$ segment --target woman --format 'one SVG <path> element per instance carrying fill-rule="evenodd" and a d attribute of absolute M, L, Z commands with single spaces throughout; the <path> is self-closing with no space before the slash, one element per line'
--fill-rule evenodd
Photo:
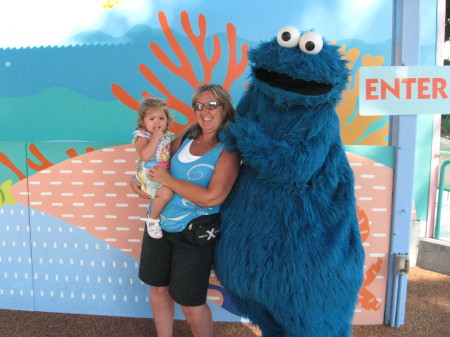
<path fill-rule="evenodd" d="M 163 238 L 158 240 L 153 239 L 145 232 L 142 246 L 139 275 L 142 281 L 150 285 L 151 304 L 158 337 L 171 337 L 173 332 L 174 302 L 180 304 L 184 315 L 195 337 L 213 337 L 213 324 L 211 311 L 205 300 L 214 256 L 215 243 L 199 246 L 188 243 L 181 232 L 190 220 L 204 214 L 218 213 L 221 205 L 230 192 L 238 174 L 240 162 L 238 155 L 227 151 L 218 139 L 218 133 L 234 120 L 235 113 L 230 96 L 222 86 L 211 84 L 199 86 L 193 96 L 192 101 L 197 123 L 183 131 L 172 143 L 172 156 L 170 173 L 158 167 L 151 168 L 150 178 L 176 192 L 161 214 L 161 227 L 163 231 Z M 139 188 L 139 183 L 133 178 L 131 185 L 134 191 L 143 197 L 147 197 Z"/>

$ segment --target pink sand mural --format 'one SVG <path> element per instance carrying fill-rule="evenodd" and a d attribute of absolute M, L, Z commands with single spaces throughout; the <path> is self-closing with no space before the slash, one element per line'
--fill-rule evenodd
<path fill-rule="evenodd" d="M 130 177 L 135 174 L 136 158 L 134 145 L 127 144 L 88 152 L 43 169 L 38 173 L 11 186 L 11 193 L 18 204 L 29 205 L 33 209 L 59 218 L 117 248 L 138 260 L 144 227 L 139 218 L 145 214 L 148 203 L 132 192 L 128 184 Z M 355 190 L 357 198 L 360 226 L 366 254 L 365 273 L 365 281 L 360 293 L 354 320 L 354 324 L 382 324 L 384 312 L 384 302 L 386 287 L 392 181 L 392 169 L 364 157 L 349 153 L 348 156 L 356 178 Z M 213 272 L 210 279 L 211 288 L 208 294 L 208 300 L 222 307 L 227 298 Z"/>
<path fill-rule="evenodd" d="M 131 145 L 121 146 L 94 151 L 62 162 L 47 168 L 35 175 L 14 185 L 12 189 L 18 203 L 27 204 L 29 198 L 30 207 L 62 219 L 80 228 L 139 260 L 140 245 L 143 229 L 143 223 L 138 219 L 145 215 L 148 205 L 145 200 L 132 193 L 128 183 L 131 176 L 135 174 L 134 168 L 136 160 L 135 148 Z"/>
<path fill-rule="evenodd" d="M 386 291 L 386 285 L 388 272 L 387 268 L 388 262 L 392 194 L 393 170 L 387 166 L 358 155 L 348 154 L 349 160 L 355 175 L 355 191 L 358 207 L 358 215 L 365 254 L 365 280 L 360 292 L 358 304 L 354 320 L 354 324 L 383 324 L 384 310 Z"/>

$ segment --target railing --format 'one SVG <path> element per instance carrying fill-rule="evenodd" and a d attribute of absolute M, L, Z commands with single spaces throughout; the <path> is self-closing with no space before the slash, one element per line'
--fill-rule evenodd
<path fill-rule="evenodd" d="M 450 188 L 445 187 L 445 180 L 446 168 L 450 163 L 450 159 L 443 161 L 440 171 L 438 190 L 438 200 L 437 205 L 436 218 L 434 236 L 435 239 L 439 239 L 440 235 L 441 213 L 442 210 L 443 194 L 444 191 L 450 192 Z M 440 151 L 440 154 L 450 154 L 450 151 Z"/>

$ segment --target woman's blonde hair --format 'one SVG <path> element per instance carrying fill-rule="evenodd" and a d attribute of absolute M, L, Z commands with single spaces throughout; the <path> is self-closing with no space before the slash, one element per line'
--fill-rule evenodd
<path fill-rule="evenodd" d="M 202 92 L 209 91 L 217 102 L 221 103 L 223 108 L 223 119 L 221 127 L 219 131 L 224 130 L 228 127 L 229 123 L 235 120 L 236 111 L 233 105 L 231 96 L 221 85 L 215 84 L 203 84 L 197 88 L 193 95 L 192 100 L 192 106 L 194 106 L 199 96 Z M 196 123 L 191 126 L 188 138 L 198 138 L 202 134 L 202 130 L 200 126 Z"/>
<path fill-rule="evenodd" d="M 145 128 L 144 120 L 145 116 L 159 109 L 163 110 L 167 118 L 167 128 L 163 131 L 165 132 L 169 129 L 171 121 L 173 119 L 171 114 L 167 107 L 166 103 L 162 99 L 153 97 L 151 98 L 147 98 L 142 101 L 138 110 L 137 125 L 136 129 Z"/>

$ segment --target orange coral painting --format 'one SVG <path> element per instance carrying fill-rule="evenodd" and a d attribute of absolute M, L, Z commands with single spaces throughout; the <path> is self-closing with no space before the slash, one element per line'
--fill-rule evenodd
<path fill-rule="evenodd" d="M 361 116 L 358 112 L 359 80 L 359 70 L 353 71 L 350 80 L 350 86 L 343 93 L 343 100 L 337 109 L 341 122 L 341 132 L 343 143 L 347 145 L 355 144 L 356 145 L 387 145 L 388 129 L 389 125 L 387 121 L 383 122 L 382 119 L 387 119 L 382 116 Z M 347 51 L 344 44 L 340 50 L 344 54 L 343 58 L 349 61 L 348 66 L 350 70 L 354 70 L 355 61 L 360 57 L 360 51 L 354 47 Z M 362 55 L 361 66 L 381 66 L 384 62 L 384 57 L 380 56 Z M 375 124 L 380 124 L 379 127 L 371 129 Z"/>
<path fill-rule="evenodd" d="M 197 22 L 199 34 L 195 35 L 189 16 L 187 12 L 181 12 L 181 22 L 185 35 L 196 51 L 203 73 L 201 78 L 195 71 L 193 64 L 183 49 L 182 44 L 178 41 L 169 25 L 165 13 L 159 12 L 158 17 L 162 31 L 178 61 L 179 65 L 175 63 L 161 47 L 154 42 L 150 42 L 150 49 L 161 64 L 183 81 L 187 82 L 193 90 L 202 84 L 211 82 L 213 71 L 218 65 L 219 60 L 223 57 L 221 42 L 216 34 L 212 36 L 213 51 L 211 57 L 207 57 L 207 24 L 205 16 L 200 14 Z M 347 51 L 344 44 L 340 49 L 343 54 L 343 58 L 349 61 L 349 69 L 353 71 L 349 88 L 343 94 L 343 100 L 337 110 L 339 116 L 341 120 L 341 131 L 344 144 L 373 145 L 387 145 L 388 122 L 379 123 L 382 117 L 376 116 L 359 116 L 357 106 L 359 91 L 358 72 L 353 69 L 356 62 L 361 56 L 361 52 L 355 47 Z M 226 75 L 221 84 L 229 91 L 233 83 L 244 74 L 248 62 L 247 53 L 249 46 L 245 44 L 241 46 L 238 60 L 237 32 L 235 26 L 229 22 L 226 27 L 226 32 L 228 47 L 228 59 Z M 186 117 L 189 123 L 194 122 L 194 115 L 190 106 L 172 94 L 169 88 L 169 84 L 163 83 L 147 65 L 141 63 L 138 67 L 142 75 L 161 93 L 166 97 L 168 107 Z M 120 84 L 112 83 L 112 94 L 125 105 L 133 110 L 137 111 L 139 106 L 139 99 L 132 97 Z M 382 56 L 363 55 L 361 61 L 362 66 L 381 66 L 385 60 Z M 175 121 L 172 126 L 172 131 L 177 133 L 185 127 Z M 142 98 L 153 96 L 149 92 L 143 91 Z M 376 123 L 382 124 L 380 128 L 372 128 Z"/>
<path fill-rule="evenodd" d="M 155 43 L 150 43 L 150 49 L 161 63 L 174 74 L 183 79 L 189 84 L 193 92 L 199 85 L 211 82 L 214 69 L 222 56 L 222 47 L 218 36 L 213 34 L 213 50 L 212 55 L 209 59 L 206 52 L 207 35 L 206 37 L 207 22 L 203 14 L 198 16 L 198 24 L 199 34 L 195 35 L 192 28 L 188 13 L 182 11 L 181 18 L 182 26 L 187 37 L 195 49 L 203 70 L 203 78 L 199 79 L 195 71 L 193 64 L 187 56 L 181 45 L 177 40 L 169 25 L 166 17 L 164 13 L 160 11 L 158 18 L 163 32 L 172 50 L 176 56 L 180 64 L 178 67 L 161 48 Z M 237 56 L 237 39 L 236 30 L 233 24 L 229 23 L 226 28 L 229 56 L 228 54 L 228 66 L 225 79 L 223 81 L 222 86 L 229 91 L 233 82 L 243 74 L 247 65 L 247 50 L 250 48 L 245 44 L 241 47 L 239 63 Z M 159 92 L 166 96 L 167 104 L 169 108 L 178 112 L 187 117 L 190 124 L 194 119 L 194 115 L 191 107 L 180 99 L 174 96 L 163 82 L 154 73 L 147 65 L 142 64 L 138 66 L 141 73 Z M 137 111 L 139 106 L 139 100 L 128 94 L 124 88 L 117 84 L 112 84 L 112 91 L 115 97 L 131 109 Z M 172 131 L 178 133 L 185 127 L 175 121 L 172 125 Z M 142 92 L 143 98 L 152 96 L 149 92 Z"/>

